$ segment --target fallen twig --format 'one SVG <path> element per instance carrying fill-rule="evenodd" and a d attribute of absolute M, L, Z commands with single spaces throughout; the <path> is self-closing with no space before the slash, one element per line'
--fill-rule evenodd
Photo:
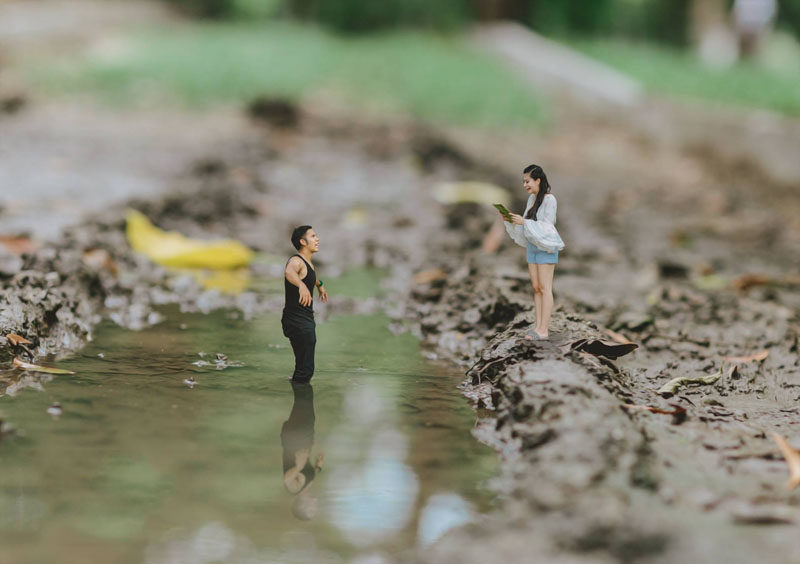
<path fill-rule="evenodd" d="M 770 436 L 778 445 L 789 467 L 789 478 L 786 485 L 788 490 L 792 490 L 800 484 L 800 451 L 795 449 L 781 436 L 774 432 L 770 432 Z"/>

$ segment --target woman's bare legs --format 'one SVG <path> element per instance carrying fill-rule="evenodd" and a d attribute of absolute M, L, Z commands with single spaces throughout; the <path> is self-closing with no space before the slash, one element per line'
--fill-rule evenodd
<path fill-rule="evenodd" d="M 552 289 L 555 264 L 535 264 L 528 267 L 534 267 L 536 271 L 536 276 L 541 292 L 540 296 L 541 310 L 541 317 L 536 330 L 537 334 L 543 337 L 548 336 L 548 327 L 554 304 Z M 537 319 L 539 319 L 539 307 L 537 302 Z"/>
<path fill-rule="evenodd" d="M 536 321 L 535 330 L 539 333 L 541 327 L 543 307 L 542 304 L 542 295 L 540 285 L 539 278 L 535 264 L 528 264 L 529 273 L 534 294 L 534 298 Z"/>

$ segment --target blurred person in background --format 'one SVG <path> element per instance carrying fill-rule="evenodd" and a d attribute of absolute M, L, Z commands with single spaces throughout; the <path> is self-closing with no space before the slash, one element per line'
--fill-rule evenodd
<path fill-rule="evenodd" d="M 739 54 L 742 59 L 752 58 L 758 51 L 760 45 L 769 33 L 777 14 L 777 0 L 735 0 L 733 6 L 733 15 L 734 25 L 738 40 Z"/>

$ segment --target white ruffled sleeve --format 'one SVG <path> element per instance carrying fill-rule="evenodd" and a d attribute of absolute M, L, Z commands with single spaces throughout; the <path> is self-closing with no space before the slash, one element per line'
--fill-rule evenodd
<path fill-rule="evenodd" d="M 523 247 L 527 247 L 527 239 L 526 239 L 523 226 L 504 221 L 504 224 L 506 231 L 515 243 Z M 533 203 L 533 196 L 530 196 L 527 202 L 525 211 L 523 213 L 523 217 Z"/>
<path fill-rule="evenodd" d="M 555 226 L 557 210 L 557 202 L 554 196 L 548 195 L 544 200 L 540 208 L 537 213 L 537 221 L 530 219 L 525 219 L 523 232 L 525 238 L 541 250 L 551 253 L 562 250 L 565 246 Z"/>
<path fill-rule="evenodd" d="M 503 222 L 507 232 L 510 236 L 514 242 L 523 247 L 527 247 L 527 241 L 524 234 L 523 230 L 523 226 L 504 221 Z"/>

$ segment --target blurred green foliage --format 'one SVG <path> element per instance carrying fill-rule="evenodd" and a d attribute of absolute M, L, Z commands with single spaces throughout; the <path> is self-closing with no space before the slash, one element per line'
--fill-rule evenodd
<path fill-rule="evenodd" d="M 800 37 L 800 0 L 780 0 L 779 5 L 778 24 L 788 30 Z"/>
<path fill-rule="evenodd" d="M 525 22 L 538 31 L 546 35 L 588 35 L 592 36 L 609 35 L 631 38 L 646 38 L 674 44 L 683 44 L 687 40 L 689 0 L 593 0 L 589 2 L 582 0 L 527 0 L 528 9 Z"/>
<path fill-rule="evenodd" d="M 198 23 L 185 27 L 141 32 L 127 40 L 126 49 L 115 58 L 49 59 L 28 68 L 29 78 L 54 94 L 92 92 L 113 103 L 124 105 L 157 105 L 174 101 L 200 107 L 221 102 L 243 103 L 261 95 L 303 99 L 311 97 L 324 102 L 353 104 L 376 113 L 395 111 L 434 121 L 484 126 L 528 126 L 545 121 L 545 107 L 520 77 L 495 62 L 491 57 L 473 53 L 459 38 L 414 31 L 396 31 L 357 37 L 338 36 L 316 26 L 280 22 L 240 23 Z"/>
<path fill-rule="evenodd" d="M 598 38 L 576 40 L 571 43 L 583 52 L 640 80 L 644 86 L 653 92 L 683 98 L 702 100 L 712 103 L 720 102 L 745 107 L 759 107 L 790 115 L 800 116 L 800 85 L 796 69 L 792 66 L 786 68 L 770 67 L 752 62 L 746 62 L 727 69 L 710 69 L 690 52 L 669 47 L 617 39 Z"/>
<path fill-rule="evenodd" d="M 689 18 L 693 0 L 416 0 L 165 0 L 190 14 L 207 18 L 258 18 L 284 16 L 306 21 L 313 21 L 342 32 L 362 32 L 399 27 L 419 27 L 448 30 L 463 26 L 476 19 L 487 17 L 518 20 L 547 35 L 573 36 L 577 35 L 610 36 L 632 39 L 642 39 L 683 46 L 688 42 Z M 800 0 L 780 0 L 779 26 L 800 35 Z M 730 6 L 734 0 L 723 0 Z"/>
<path fill-rule="evenodd" d="M 418 26 L 442 29 L 451 29 L 466 22 L 470 14 L 469 3 L 463 0 L 397 0 L 285 0 L 288 13 L 297 18 L 317 21 L 338 30 L 349 32 L 360 32 L 390 27 L 411 26 Z"/>

